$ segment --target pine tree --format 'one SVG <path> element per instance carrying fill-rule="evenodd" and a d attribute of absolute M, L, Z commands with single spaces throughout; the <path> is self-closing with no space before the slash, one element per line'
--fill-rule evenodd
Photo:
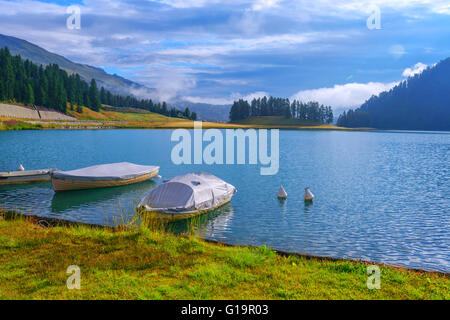
<path fill-rule="evenodd" d="M 69 75 L 56 64 L 51 64 L 44 67 L 43 65 L 37 66 L 28 60 L 24 60 L 19 56 L 12 57 L 7 47 L 0 49 L 0 101 L 15 101 L 27 104 L 34 104 L 57 110 L 62 112 L 66 112 L 67 104 L 70 104 L 71 110 L 76 105 L 77 112 L 82 112 L 82 106 L 98 111 L 102 103 L 117 107 L 131 107 L 140 108 L 167 115 L 182 117 L 182 113 L 174 109 L 169 112 L 168 107 L 166 102 L 162 102 L 155 103 L 150 99 L 146 100 L 137 98 L 133 96 L 124 97 L 119 95 L 114 95 L 103 87 L 99 91 L 93 78 L 89 84 L 85 81 L 77 74 Z M 189 113 L 189 117 L 193 117 L 193 113 Z"/>
<path fill-rule="evenodd" d="M 96 83 L 95 79 L 92 79 L 91 82 L 89 90 L 89 97 L 91 109 L 95 111 L 99 111 L 101 106 L 100 96 L 99 93 Z"/>
<path fill-rule="evenodd" d="M 191 115 L 190 111 L 188 107 L 186 107 L 184 112 L 183 115 L 185 117 L 189 119 Z"/>

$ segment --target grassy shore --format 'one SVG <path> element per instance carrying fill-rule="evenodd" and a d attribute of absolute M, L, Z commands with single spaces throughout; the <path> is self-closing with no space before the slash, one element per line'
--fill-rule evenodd
<path fill-rule="evenodd" d="M 176 236 L 151 228 L 141 227 L 132 231 L 113 231 L 109 229 L 84 226 L 44 227 L 32 220 L 23 218 L 5 219 L 0 216 L 0 299 L 449 299 L 449 275 L 414 271 L 395 267 L 381 266 L 381 290 L 369 290 L 366 285 L 367 277 L 367 265 L 359 262 L 310 259 L 294 256 L 284 257 L 267 248 L 231 247 L 208 243 L 193 236 Z M 67 277 L 66 270 L 69 265 L 78 265 L 81 270 L 81 290 L 68 290 L 66 286 Z"/>
<path fill-rule="evenodd" d="M 9 130 L 36 130 L 43 129 L 43 126 L 40 124 L 35 124 L 29 123 L 25 121 L 13 119 L 4 118 L 0 117 L 0 131 Z"/>

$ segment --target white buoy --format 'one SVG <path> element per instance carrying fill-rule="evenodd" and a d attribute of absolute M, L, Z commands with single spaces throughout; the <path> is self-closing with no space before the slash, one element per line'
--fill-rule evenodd
<path fill-rule="evenodd" d="M 22 164 L 19 164 L 18 170 L 20 171 L 24 171 L 25 170 Z"/>
<path fill-rule="evenodd" d="M 287 194 L 284 188 L 282 187 L 284 186 L 280 186 L 280 188 L 278 192 L 277 197 L 280 199 L 285 199 L 287 198 Z"/>
<path fill-rule="evenodd" d="M 314 199 L 314 194 L 311 192 L 309 187 L 306 187 L 305 189 L 305 193 L 304 200 L 307 201 L 313 201 Z"/>

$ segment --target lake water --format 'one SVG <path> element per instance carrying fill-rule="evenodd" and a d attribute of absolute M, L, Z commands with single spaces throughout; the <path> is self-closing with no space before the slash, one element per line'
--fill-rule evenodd
<path fill-rule="evenodd" d="M 68 170 L 97 164 L 126 161 L 161 166 L 160 174 L 166 179 L 176 175 L 198 171 L 208 171 L 234 185 L 238 190 L 231 203 L 211 213 L 200 228 L 204 237 L 237 244 L 267 245 L 273 248 L 309 254 L 359 259 L 450 272 L 450 134 L 423 132 L 356 132 L 280 131 L 280 170 L 276 176 L 261 176 L 259 165 L 174 165 L 171 160 L 171 151 L 175 143 L 170 141 L 172 130 L 44 130 L 34 131 L 0 132 L 0 171 L 15 170 L 20 162 L 28 169 L 49 168 Z M 162 181 L 156 180 L 130 186 L 55 194 L 49 182 L 24 185 L 0 186 L 0 208 L 20 210 L 26 213 L 55 217 L 90 223 L 115 224 L 125 220 L 133 214 L 133 209 L 142 196 Z M 303 200 L 303 188 L 308 185 L 316 196 L 316 201 L 308 206 Z M 275 197 L 281 183 L 289 194 L 286 202 L 281 202 Z"/>

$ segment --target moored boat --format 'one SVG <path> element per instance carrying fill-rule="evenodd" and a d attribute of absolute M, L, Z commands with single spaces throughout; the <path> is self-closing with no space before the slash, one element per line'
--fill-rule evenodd
<path fill-rule="evenodd" d="M 40 170 L 18 171 L 4 172 L 0 172 L 0 185 L 14 184 L 25 183 L 48 181 L 50 180 L 50 175 L 52 171 L 57 169 L 42 169 Z"/>
<path fill-rule="evenodd" d="M 208 173 L 201 172 L 178 176 L 164 182 L 156 188 L 151 191 L 147 196 L 143 198 L 138 206 L 138 209 L 151 214 L 166 221 L 175 221 L 189 218 L 201 214 L 219 207 L 229 202 L 234 194 L 237 192 L 234 186 Z"/>
<path fill-rule="evenodd" d="M 52 173 L 51 178 L 54 191 L 62 191 L 88 189 L 120 186 L 138 183 L 152 178 L 158 175 L 159 170 L 159 166 L 147 166 L 124 162 L 119 163 L 103 164 L 70 171 L 56 171 Z"/>

